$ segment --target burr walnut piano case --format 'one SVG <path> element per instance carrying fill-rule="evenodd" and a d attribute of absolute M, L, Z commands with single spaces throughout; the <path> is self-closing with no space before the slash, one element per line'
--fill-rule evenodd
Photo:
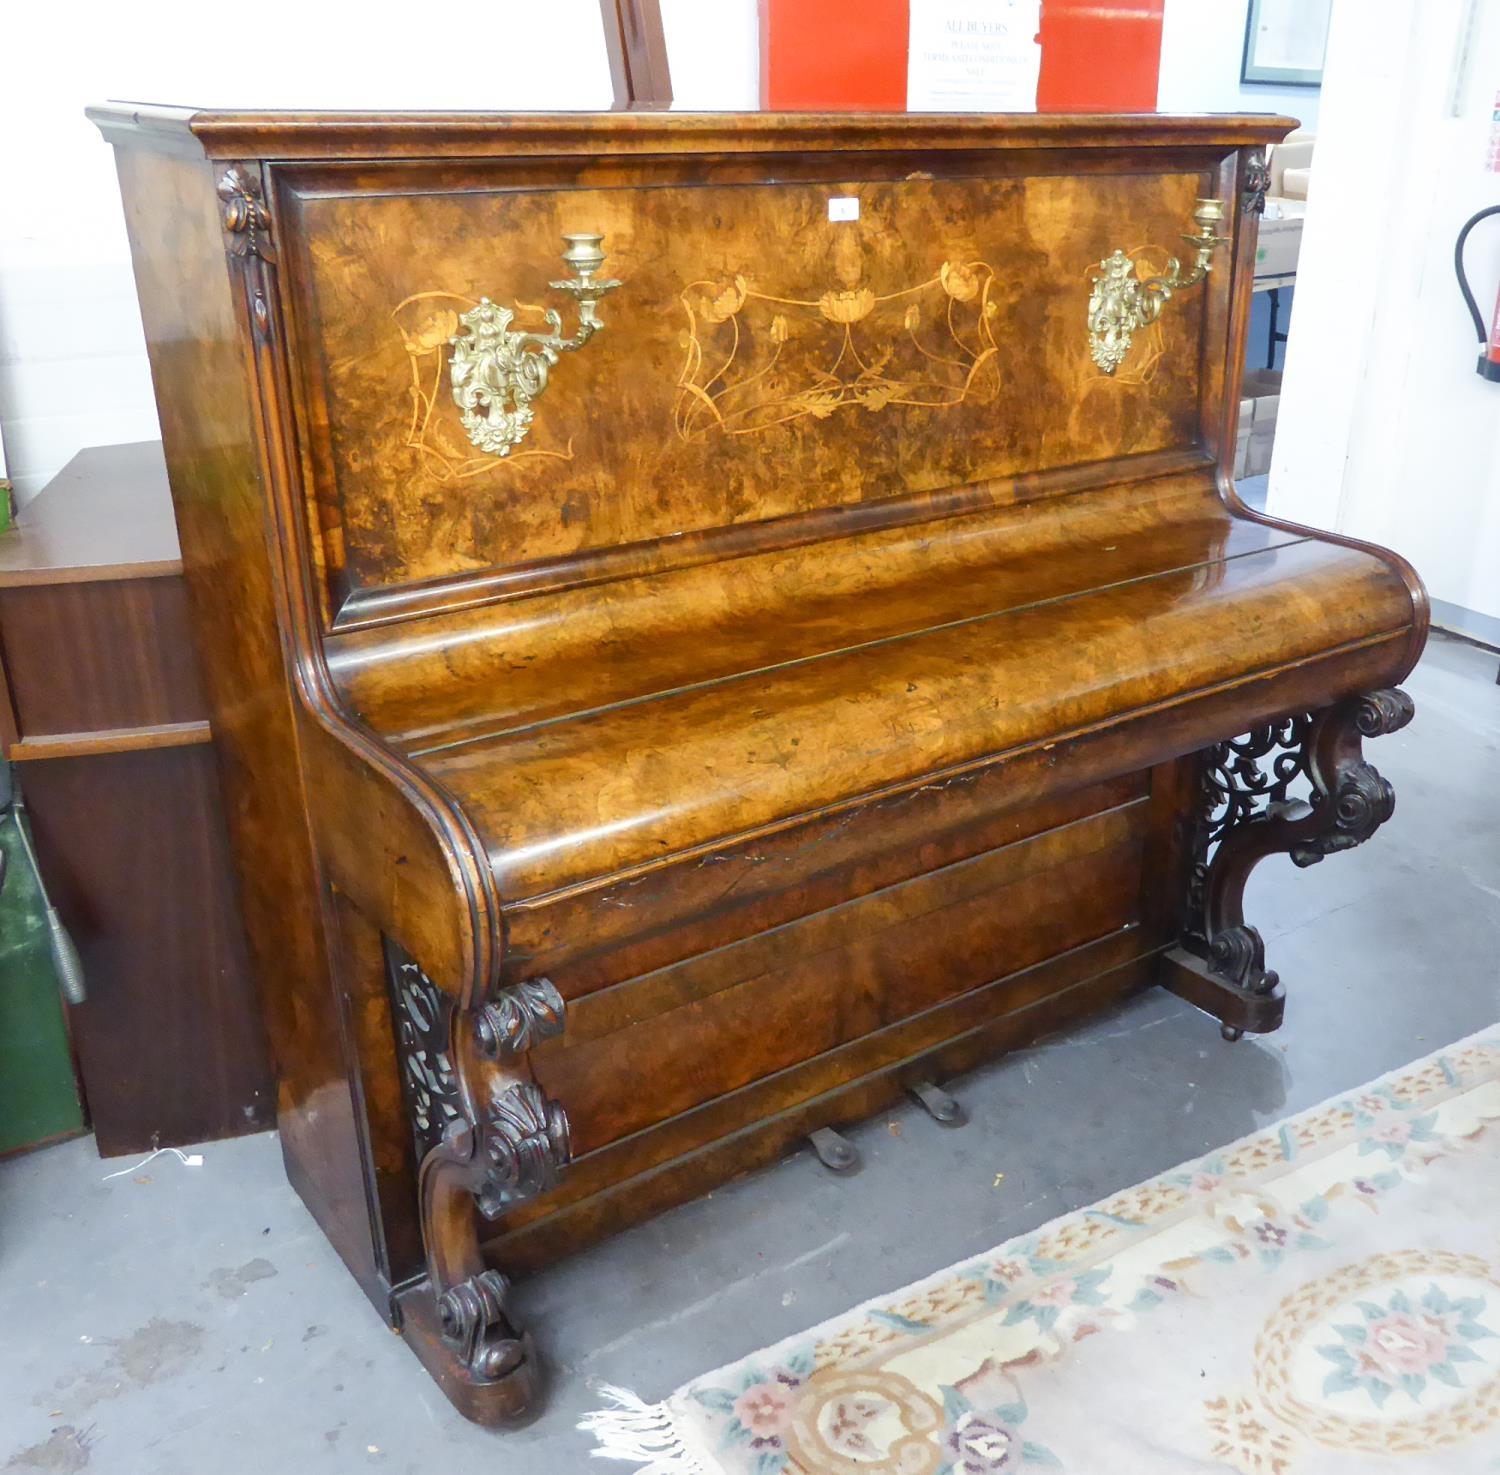
<path fill-rule="evenodd" d="M 240 115 L 106 107 L 94 114 L 117 156 L 248 919 L 278 1066 L 288 1172 L 352 1270 L 466 1415 L 495 1424 L 525 1414 L 539 1395 L 538 1352 L 507 1311 L 506 1280 L 920 1086 L 1156 982 L 1241 1031 L 1276 1027 L 1283 994 L 1240 904 L 1249 868 L 1275 850 L 1305 865 L 1368 837 L 1393 804 L 1360 744 L 1411 716 L 1399 682 L 1426 636 L 1422 586 L 1398 557 L 1249 512 L 1226 477 L 1268 144 L 1291 125 L 1273 118 Z"/>

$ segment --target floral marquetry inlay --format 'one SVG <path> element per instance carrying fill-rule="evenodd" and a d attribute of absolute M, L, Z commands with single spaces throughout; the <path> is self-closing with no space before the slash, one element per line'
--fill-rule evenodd
<path fill-rule="evenodd" d="M 773 292 L 746 274 L 694 281 L 680 294 L 687 322 L 675 414 L 680 439 L 691 442 L 712 434 L 750 435 L 805 418 L 824 419 L 843 409 L 858 408 L 874 414 L 894 405 L 933 410 L 992 400 L 997 390 L 994 271 L 985 261 L 946 261 L 926 280 L 882 292 L 867 284 L 832 286 L 812 297 Z"/>

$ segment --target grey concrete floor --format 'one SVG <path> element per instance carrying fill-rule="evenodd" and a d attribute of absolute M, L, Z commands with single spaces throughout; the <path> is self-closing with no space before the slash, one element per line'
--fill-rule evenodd
<path fill-rule="evenodd" d="M 115 1180 L 83 1139 L 0 1166 L 0 1470 L 164 1475 L 472 1469 L 543 1475 L 628 1468 L 593 1461 L 574 1425 L 607 1380 L 656 1400 L 688 1379 L 1431 1051 L 1500 1019 L 1500 709 L 1494 655 L 1436 637 L 1409 686 L 1419 705 L 1416 723 L 1370 749 L 1399 792 L 1398 814 L 1371 844 L 1302 873 L 1276 858 L 1255 876 L 1250 910 L 1289 989 L 1288 1021 L 1277 1035 L 1225 1046 L 1214 1023 L 1161 991 L 955 1082 L 970 1123 L 948 1130 L 908 1108 L 852 1131 L 866 1162 L 855 1177 L 835 1180 L 806 1152 L 630 1232 L 521 1286 L 520 1307 L 554 1364 L 551 1407 L 532 1427 L 499 1436 L 464 1424 L 356 1289 L 284 1180 L 274 1135 L 208 1145 L 197 1169 L 166 1158 Z"/>

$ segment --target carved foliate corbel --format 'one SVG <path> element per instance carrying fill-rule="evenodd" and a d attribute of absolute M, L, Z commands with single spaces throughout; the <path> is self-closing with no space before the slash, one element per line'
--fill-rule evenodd
<path fill-rule="evenodd" d="M 1255 148 L 1246 153 L 1241 198 L 1241 210 L 1243 214 L 1259 216 L 1264 213 L 1266 197 L 1271 181 L 1271 171 L 1264 148 Z"/>
<path fill-rule="evenodd" d="M 529 1046 L 563 1031 L 565 1005 L 558 991 L 544 978 L 513 986 L 473 1011 L 462 1012 L 410 957 L 388 940 L 387 969 L 405 1095 L 419 1158 L 420 1218 L 432 1297 L 417 1319 L 431 1330 L 417 1334 L 423 1358 L 436 1368 L 460 1407 L 482 1409 L 484 1422 L 505 1421 L 523 1416 L 534 1404 L 541 1382 L 530 1338 L 517 1328 L 507 1312 L 505 1277 L 484 1264 L 473 1209 L 493 1219 L 555 1186 L 570 1155 L 567 1115 L 523 1069 Z"/>
<path fill-rule="evenodd" d="M 490 1218 L 554 1186 L 569 1154 L 566 1113 L 534 1083 L 509 1071 L 490 1068 L 490 1062 L 512 1066 L 534 1045 L 563 1033 L 566 1003 L 550 980 L 540 978 L 509 987 L 461 1021 L 450 996 L 438 988 L 414 960 L 388 941 L 387 968 L 405 1097 L 419 1159 L 454 1137 L 450 1129 L 461 1125 L 476 1141 L 487 1166 L 475 1166 L 473 1192 Z M 464 1047 L 459 1034 L 471 1040 L 473 1060 L 467 1071 L 462 1070 Z"/>
<path fill-rule="evenodd" d="M 223 204 L 223 221 L 231 254 L 241 257 L 255 257 L 272 262 L 276 260 L 271 231 L 271 217 L 265 202 L 259 172 L 254 166 L 236 164 L 229 166 L 219 180 L 215 190 Z"/>
<path fill-rule="evenodd" d="M 490 1060 L 514 1059 L 545 1039 L 560 1035 L 564 1027 L 565 1002 L 549 979 L 539 977 L 502 990 L 494 1001 L 481 1007 L 475 1015 L 475 1038 L 480 1051 Z"/>
<path fill-rule="evenodd" d="M 1222 1018 L 1228 1035 L 1277 1027 L 1284 1007 L 1278 974 L 1266 967 L 1263 938 L 1243 917 L 1244 889 L 1254 866 L 1267 855 L 1283 852 L 1303 868 L 1364 842 L 1394 813 L 1394 791 L 1362 754 L 1362 740 L 1400 730 L 1411 720 L 1415 707 L 1407 693 L 1393 688 L 1350 699 L 1318 712 L 1289 717 L 1209 749 L 1202 756 L 1189 845 L 1191 870 L 1180 946 L 1167 954 L 1166 985 Z"/>
<path fill-rule="evenodd" d="M 222 218 L 229 260 L 243 277 L 252 323 L 259 338 L 264 342 L 270 338 L 274 267 L 277 260 L 271 214 L 265 199 L 260 170 L 256 164 L 231 164 L 219 179 L 216 192 L 223 205 Z"/>

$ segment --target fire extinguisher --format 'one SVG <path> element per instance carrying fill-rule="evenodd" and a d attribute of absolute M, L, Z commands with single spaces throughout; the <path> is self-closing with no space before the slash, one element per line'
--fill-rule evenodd
<path fill-rule="evenodd" d="M 1461 292 L 1474 322 L 1478 338 L 1483 347 L 1477 362 L 1477 373 L 1488 380 L 1500 382 L 1500 298 L 1497 302 L 1494 316 L 1487 334 L 1484 320 L 1467 279 L 1464 268 L 1464 251 L 1467 238 L 1476 224 L 1488 217 L 1500 215 L 1500 204 L 1479 211 L 1466 222 L 1459 233 L 1455 246 L 1455 268 Z"/>

